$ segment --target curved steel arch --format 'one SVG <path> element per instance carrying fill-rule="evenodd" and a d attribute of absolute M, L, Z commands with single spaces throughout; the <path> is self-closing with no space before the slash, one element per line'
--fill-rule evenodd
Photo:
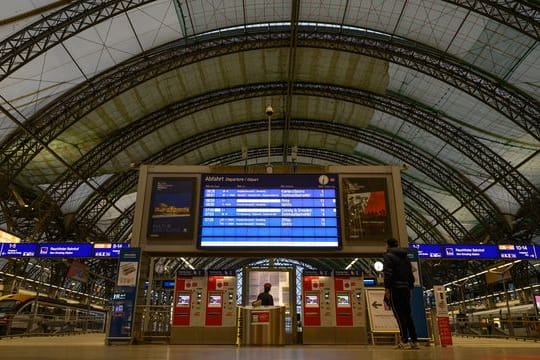
<path fill-rule="evenodd" d="M 63 98 L 57 100 L 28 122 L 34 132 L 16 131 L 0 148 L 0 171 L 12 180 L 43 148 L 39 141 L 47 144 L 84 115 L 123 92 L 156 76 L 185 65 L 213 57 L 243 51 L 276 47 L 287 47 L 289 42 L 289 32 L 272 32 L 237 35 L 229 38 L 214 38 L 191 45 L 170 44 L 132 59 L 115 68 L 108 71 L 79 86 Z M 501 112 L 536 138 L 540 140 L 540 125 L 537 120 L 540 116 L 540 105 L 535 100 L 516 89 L 482 73 L 476 72 L 469 66 L 451 58 L 446 54 L 438 53 L 414 43 L 393 40 L 388 37 L 365 33 L 371 36 L 359 37 L 348 34 L 324 33 L 319 30 L 310 32 L 304 28 L 298 35 L 298 46 L 323 48 L 350 52 L 373 57 L 393 62 L 427 74 L 448 83 L 477 98 Z"/>
<path fill-rule="evenodd" d="M 419 189 L 416 189 L 415 196 L 421 195 L 427 200 L 420 202 L 416 196 L 410 197 L 413 202 L 417 202 L 425 209 L 425 202 L 431 203 L 427 209 L 437 209 L 440 213 L 444 213 L 445 221 L 441 223 L 443 227 L 456 242 L 462 241 L 464 237 L 460 235 L 467 232 L 455 218 L 437 203 L 430 198 Z M 340 154 L 324 149 L 300 148 L 299 155 L 333 161 L 339 164 L 357 164 L 363 160 L 353 155 Z M 117 236 L 126 233 L 126 227 L 132 219 L 135 207 L 133 203 L 114 223 L 109 226 L 105 233 L 114 235 L 107 240 L 113 242 L 125 242 L 121 240 Z M 134 171 L 129 174 L 124 174 L 116 181 L 112 177 L 107 187 L 117 188 L 122 195 L 135 187 L 137 180 L 137 175 Z M 427 236 L 425 237 L 441 243 L 445 243 L 444 239 L 434 226 L 424 219 L 416 222 L 427 226 L 418 234 L 430 234 L 431 237 Z M 153 164 L 163 164 L 176 158 L 184 152 L 184 146 L 176 144 L 161 151 L 170 160 L 160 159 L 164 162 L 146 162 Z M 237 162 L 241 161 L 241 155 L 237 153 L 223 155 L 206 161 L 203 165 L 215 163 L 219 164 Z M 249 158 L 265 157 L 267 149 L 258 148 L 248 150 Z M 83 215 L 99 204 L 95 201 L 90 201 L 85 204 L 86 211 L 82 212 Z M 279 155 L 282 148 L 271 148 L 272 155 Z M 402 178 L 403 183 L 409 183 L 409 188 L 415 189 L 415 186 L 406 179 Z M 462 229 L 462 233 L 454 233 L 455 228 Z M 98 219 L 96 216 L 93 220 L 94 226 Z M 417 218 L 423 218 L 421 215 L 417 214 Z M 99 213 L 99 216 L 103 214 L 105 210 Z M 448 223 L 454 225 L 449 227 Z M 92 227 L 89 223 L 87 226 Z"/>
<path fill-rule="evenodd" d="M 368 91 L 324 84 L 302 83 L 295 83 L 294 95 L 306 95 L 336 99 L 373 108 L 392 115 L 423 129 L 454 147 L 484 169 L 507 189 L 521 205 L 538 195 L 538 190 L 522 175 L 500 156 L 470 135 L 459 128 L 445 121 L 437 114 L 403 97 L 377 94 Z M 46 192 L 60 207 L 84 180 L 78 177 L 82 174 L 84 178 L 90 177 L 104 164 L 122 150 L 158 128 L 187 115 L 218 105 L 248 98 L 278 95 L 286 88 L 286 83 L 269 83 L 265 84 L 254 84 L 210 92 L 169 106 L 155 112 L 130 124 L 87 153 L 71 166 L 77 169 L 76 174 L 67 169 L 61 176 L 54 180 Z"/>
<path fill-rule="evenodd" d="M 55 46 L 75 35 L 101 22 L 120 14 L 131 10 L 145 4 L 150 3 L 155 0 L 115 0 L 106 2 L 84 1 L 79 1 L 44 17 L 0 42 L 0 81 L 28 62 Z M 485 0 L 443 0 L 447 2 L 471 10 L 515 29 L 539 41 L 540 35 L 539 9 L 521 1 L 513 0 L 506 0 L 502 2 L 496 2 Z"/>
<path fill-rule="evenodd" d="M 429 244 L 442 244 L 447 243 L 441 233 L 437 231 L 425 231 L 426 229 L 430 229 L 432 226 L 426 218 L 422 216 L 417 212 L 409 208 L 406 208 L 405 211 L 407 219 L 407 226 L 411 227 L 413 230 L 424 243 Z"/>
<path fill-rule="evenodd" d="M 451 144 L 482 167 L 503 185 L 521 204 L 534 197 L 536 190 L 533 185 L 502 158 L 471 136 L 457 127 L 446 122 L 434 113 L 415 104 L 411 104 L 410 100 L 395 96 L 385 96 L 366 91 L 325 84 L 296 83 L 294 95 L 306 95 L 332 98 L 374 108 L 393 115 L 417 126 Z M 90 177 L 104 164 L 122 150 L 148 134 L 171 122 L 193 113 L 213 106 L 247 98 L 280 94 L 286 87 L 286 82 L 248 85 L 211 92 L 176 103 L 157 111 L 130 124 L 80 158 L 72 167 L 77 169 L 76 173 L 68 169 L 52 183 L 44 195 L 47 199 L 52 198 L 60 207 L 81 184 L 84 178 Z M 49 218 L 45 215 L 36 226 L 33 236 L 42 231 Z"/>
<path fill-rule="evenodd" d="M 456 218 L 437 202 L 430 197 L 405 176 L 401 177 L 403 192 L 409 199 L 417 204 L 427 213 L 431 214 L 456 243 L 474 241 L 473 237 L 468 231 Z M 336 164 L 351 165 L 361 164 L 372 165 L 380 165 L 380 163 L 363 155 L 361 156 L 333 152 L 326 149 L 308 148 L 302 147 L 298 149 L 298 155 L 304 157 L 321 159 L 335 162 Z M 216 157 L 205 162 L 201 165 L 206 165 L 236 162 L 241 162 L 241 154 L 237 153 L 233 153 Z M 257 158 L 266 156 L 260 152 L 266 151 L 263 149 L 250 149 L 248 152 L 248 159 Z M 423 232 L 429 232 L 435 227 L 432 223 Z M 433 235 L 433 238 L 444 238 L 440 235 Z M 165 153 L 170 150 L 164 150 Z"/>
<path fill-rule="evenodd" d="M 387 152 L 413 165 L 424 172 L 456 197 L 478 220 L 486 229 L 491 230 L 492 241 L 497 242 L 506 236 L 509 228 L 497 207 L 486 198 L 484 194 L 478 192 L 478 189 L 465 178 L 449 170 L 448 166 L 441 161 L 430 156 L 397 138 L 372 129 L 358 129 L 346 125 L 314 120 L 297 120 L 291 122 L 291 129 L 315 131 L 332 134 L 368 144 Z M 237 135 L 266 130 L 266 120 L 261 120 L 248 123 L 237 124 L 214 130 L 192 139 L 187 139 L 183 148 L 185 153 L 195 150 L 206 140 L 211 140 L 215 135 L 217 139 L 221 139 L 225 136 Z M 274 121 L 273 129 L 281 129 L 284 121 Z"/>

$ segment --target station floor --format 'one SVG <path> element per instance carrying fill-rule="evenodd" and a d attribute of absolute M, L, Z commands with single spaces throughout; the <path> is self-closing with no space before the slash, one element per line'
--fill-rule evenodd
<path fill-rule="evenodd" d="M 500 339 L 468 338 L 455 337 L 453 346 L 442 347 L 434 346 L 423 346 L 418 350 L 400 350 L 388 345 L 371 346 L 355 345 L 346 346 L 340 345 L 300 345 L 276 347 L 243 347 L 216 345 L 209 346 L 189 345 L 113 345 L 109 346 L 104 344 L 104 334 L 88 334 L 69 336 L 30 338 L 0 339 L 0 359 L 5 360 L 33 359 L 46 360 L 50 359 L 59 360 L 137 360 L 141 359 L 162 360 L 231 360 L 352 360 L 420 359 L 465 360 L 521 360 L 540 359 L 540 342 Z"/>

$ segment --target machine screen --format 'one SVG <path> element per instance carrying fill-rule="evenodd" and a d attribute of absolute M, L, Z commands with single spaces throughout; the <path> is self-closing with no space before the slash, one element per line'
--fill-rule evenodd
<path fill-rule="evenodd" d="M 337 307 L 350 307 L 350 298 L 349 294 L 343 293 L 338 293 L 337 295 L 336 293 L 337 301 Z"/>
<path fill-rule="evenodd" d="M 305 306 L 308 307 L 319 307 L 319 296 L 317 295 L 307 294 L 306 297 L 305 302 Z"/>
<path fill-rule="evenodd" d="M 208 303 L 208 307 L 221 307 L 222 305 L 222 295 L 220 294 L 209 294 Z"/>
<path fill-rule="evenodd" d="M 190 295 L 188 294 L 179 294 L 178 297 L 177 302 L 177 306 L 189 306 L 190 304 Z"/>

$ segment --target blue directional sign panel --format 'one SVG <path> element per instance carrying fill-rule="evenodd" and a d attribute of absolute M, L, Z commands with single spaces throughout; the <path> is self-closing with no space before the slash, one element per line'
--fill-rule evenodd
<path fill-rule="evenodd" d="M 0 256 L 5 257 L 31 257 L 35 256 L 36 244 L 32 243 L 0 243 Z"/>
<path fill-rule="evenodd" d="M 452 259 L 497 259 L 499 258 L 497 246 L 495 245 L 485 245 L 459 244 L 454 244 L 450 245 L 442 245 L 443 251 L 443 258 Z"/>
<path fill-rule="evenodd" d="M 93 247 L 93 257 L 103 258 L 118 257 L 122 248 L 130 248 L 129 244 L 125 243 L 96 243 Z"/>
<path fill-rule="evenodd" d="M 418 257 L 421 258 L 441 258 L 442 256 L 442 249 L 440 245 L 430 244 L 411 244 L 410 247 L 418 250 Z"/>
<path fill-rule="evenodd" d="M 48 243 L 50 244 L 38 244 L 36 256 L 41 257 L 92 257 L 92 244 L 86 243 L 82 243 L 78 244 L 74 243 L 64 243 L 54 244 Z"/>
<path fill-rule="evenodd" d="M 499 254 L 501 259 L 534 259 L 536 258 L 534 249 L 535 250 L 533 245 L 525 245 L 503 244 L 498 245 Z"/>

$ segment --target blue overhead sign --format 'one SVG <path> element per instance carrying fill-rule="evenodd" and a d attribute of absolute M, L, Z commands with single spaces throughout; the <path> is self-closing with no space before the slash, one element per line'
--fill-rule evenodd
<path fill-rule="evenodd" d="M 32 243 L 0 243 L 0 257 L 31 257 L 35 256 L 36 244 Z"/>
<path fill-rule="evenodd" d="M 505 259 L 534 259 L 536 258 L 534 249 L 535 250 L 533 245 L 523 245 L 503 244 L 499 244 L 498 247 L 500 258 Z"/>
<path fill-rule="evenodd" d="M 444 245 L 430 244 L 412 244 L 408 247 L 418 249 L 419 258 L 465 259 L 501 259 L 505 260 L 520 259 L 540 259 L 540 245 L 528 245 L 506 244 L 493 245 L 475 244 L 448 244 Z"/>
<path fill-rule="evenodd" d="M 129 248 L 129 244 L 125 243 L 96 243 L 93 247 L 93 256 L 96 257 L 101 258 L 118 257 L 122 248 Z"/>
<path fill-rule="evenodd" d="M 498 259 L 498 253 L 496 245 L 482 245 L 458 244 L 453 244 L 451 245 L 443 245 L 443 257 L 453 259 Z"/>
<path fill-rule="evenodd" d="M 38 251 L 36 256 L 41 257 L 92 257 L 92 244 L 86 243 L 79 244 L 73 243 L 64 243 L 62 244 L 38 244 Z"/>
<path fill-rule="evenodd" d="M 54 257 L 59 258 L 63 257 L 70 258 L 84 258 L 88 257 L 107 258 L 118 258 L 121 249 L 128 248 L 131 246 L 125 243 L 102 243 L 98 244 L 84 243 L 0 243 L 0 257 Z"/>
<path fill-rule="evenodd" d="M 412 244 L 409 246 L 418 250 L 418 257 L 421 258 L 441 258 L 442 256 L 442 249 L 440 245 L 428 244 Z"/>

